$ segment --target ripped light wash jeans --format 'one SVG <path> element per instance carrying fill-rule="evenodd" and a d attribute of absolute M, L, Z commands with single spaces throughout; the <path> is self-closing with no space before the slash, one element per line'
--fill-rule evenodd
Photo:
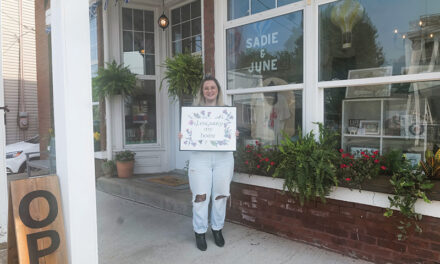
<path fill-rule="evenodd" d="M 195 232 L 201 234 L 206 232 L 208 228 L 208 214 L 210 198 L 212 197 L 211 218 L 211 228 L 216 231 L 223 228 L 225 219 L 227 198 L 230 196 L 230 183 L 232 179 L 234 167 L 234 161 L 232 152 L 198 152 L 196 151 L 191 153 L 189 168 L 189 181 L 192 194 L 193 214 L 193 227 Z M 195 202 L 197 195 L 203 195 L 206 194 L 206 200 L 199 202 Z M 225 196 L 225 197 L 215 200 L 219 196 Z"/>

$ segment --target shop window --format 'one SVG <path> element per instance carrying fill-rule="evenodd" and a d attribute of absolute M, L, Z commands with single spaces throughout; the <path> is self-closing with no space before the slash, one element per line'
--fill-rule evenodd
<path fill-rule="evenodd" d="M 346 151 L 355 154 L 361 150 L 378 150 L 383 154 L 392 150 L 401 150 L 415 166 L 424 157 L 424 153 L 428 149 L 432 150 L 440 145 L 440 96 L 440 81 L 403 83 L 366 86 L 357 86 L 325 89 L 324 96 L 324 125 L 339 132 L 341 136 L 341 147 Z"/>
<path fill-rule="evenodd" d="M 199 0 L 187 4 L 181 7 L 171 10 L 171 23 L 172 45 L 172 52 L 173 56 L 180 53 L 192 53 L 201 52 L 202 47 L 201 36 L 201 4 Z"/>
<path fill-rule="evenodd" d="M 248 88 L 293 84 L 303 82 L 303 10 L 296 12 L 237 27 L 231 28 L 226 30 L 227 68 L 227 89 Z"/>
<path fill-rule="evenodd" d="M 98 71 L 98 42 L 97 19 L 97 9 L 100 6 L 96 3 L 89 6 L 89 16 L 90 38 L 91 65 L 91 74 L 92 78 L 96 76 Z M 99 109 L 100 111 L 99 97 L 95 91 L 92 92 L 93 116 L 93 127 L 94 149 L 95 152 L 101 150 L 101 143 L 100 114 Z"/>
<path fill-rule="evenodd" d="M 422 73 L 427 72 L 435 72 L 440 70 L 439 45 L 440 33 L 440 0 L 420 0 L 416 1 L 404 0 L 352 0 L 350 1 L 337 1 L 319 6 L 319 80 L 324 81 L 353 79 Z"/>
<path fill-rule="evenodd" d="M 124 64 L 129 67 L 133 73 L 141 75 L 155 75 L 155 52 L 154 27 L 155 23 L 153 11 L 141 10 L 126 8 L 122 8 L 123 50 L 123 54 Z"/>
<path fill-rule="evenodd" d="M 245 145 L 251 144 L 255 145 L 256 141 L 258 141 L 265 145 L 274 145 L 279 144 L 285 135 L 293 139 L 297 136 L 302 123 L 302 91 L 285 91 L 281 92 L 271 92 L 235 95 L 233 97 L 233 103 L 237 110 L 237 127 L 240 133 L 239 141 Z"/>
<path fill-rule="evenodd" d="M 153 80 L 139 80 L 139 88 L 134 95 L 125 98 L 125 141 L 126 144 L 136 144 L 157 143 L 157 133 L 156 110 L 156 82 Z"/>
<path fill-rule="evenodd" d="M 228 20 L 232 20 L 238 18 L 251 15 L 285 5 L 296 2 L 303 1 L 301 0 L 249 0 L 251 1 L 243 0 L 228 0 Z"/>

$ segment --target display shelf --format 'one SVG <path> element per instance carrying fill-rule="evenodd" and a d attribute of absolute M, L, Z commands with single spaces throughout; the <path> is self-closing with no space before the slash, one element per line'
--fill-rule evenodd
<path fill-rule="evenodd" d="M 395 148 L 397 144 L 404 153 L 418 153 L 423 157 L 427 144 L 427 123 L 425 119 L 428 107 L 426 99 L 418 99 L 418 103 L 414 103 L 414 98 L 410 96 L 407 98 L 365 98 L 347 99 L 343 100 L 342 111 L 342 134 L 341 139 L 342 147 L 345 151 L 352 152 L 361 148 L 369 150 L 374 149 L 378 149 L 381 154 Z"/>

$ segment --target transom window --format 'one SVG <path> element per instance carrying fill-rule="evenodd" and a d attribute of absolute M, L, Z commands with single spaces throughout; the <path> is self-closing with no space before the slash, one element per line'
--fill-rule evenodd
<path fill-rule="evenodd" d="M 201 5 L 200 0 L 198 0 L 187 4 L 181 7 L 173 9 L 171 12 L 171 19 L 172 41 L 172 52 L 173 56 L 179 53 L 193 53 L 200 52 L 202 48 L 201 35 Z"/>

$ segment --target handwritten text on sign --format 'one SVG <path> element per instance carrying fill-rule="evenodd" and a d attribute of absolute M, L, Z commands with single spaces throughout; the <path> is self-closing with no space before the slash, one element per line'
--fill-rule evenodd
<path fill-rule="evenodd" d="M 236 148 L 236 139 L 235 135 L 236 127 L 236 107 L 182 107 L 181 129 L 182 137 L 180 144 L 181 150 L 194 150 L 217 151 L 234 151 Z"/>

